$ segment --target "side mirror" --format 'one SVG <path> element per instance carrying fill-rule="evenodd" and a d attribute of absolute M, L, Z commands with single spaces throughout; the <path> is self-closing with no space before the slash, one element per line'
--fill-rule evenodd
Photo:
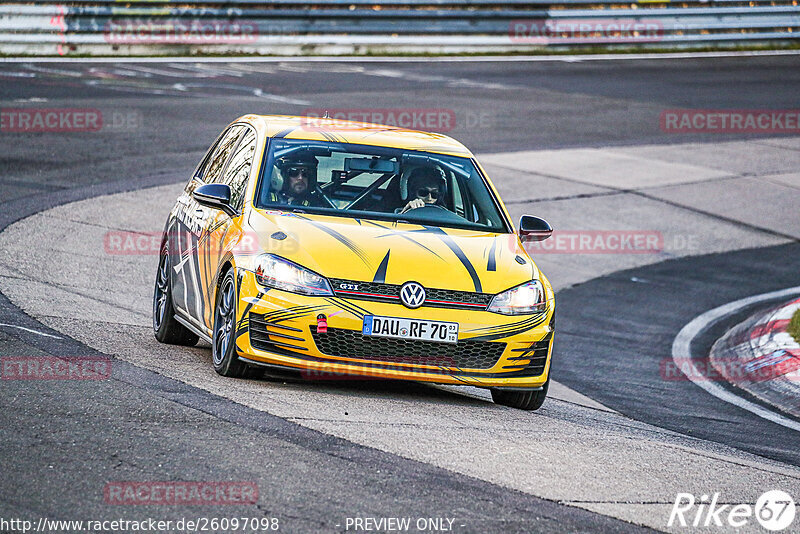
<path fill-rule="evenodd" d="M 200 205 L 221 210 L 231 217 L 239 215 L 234 208 L 230 205 L 231 191 L 229 185 L 213 183 L 200 186 L 193 191 L 192 196 Z"/>
<path fill-rule="evenodd" d="M 523 242 L 536 242 L 545 240 L 552 236 L 553 230 L 552 226 L 545 220 L 538 217 L 527 215 L 523 215 L 520 220 L 519 227 L 519 233 L 520 237 Z"/>

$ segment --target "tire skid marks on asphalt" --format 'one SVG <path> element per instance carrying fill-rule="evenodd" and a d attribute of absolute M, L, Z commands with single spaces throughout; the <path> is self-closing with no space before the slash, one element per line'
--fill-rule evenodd
<path fill-rule="evenodd" d="M 270 93 L 254 83 L 259 81 L 255 79 L 249 84 L 242 81 L 231 84 L 230 77 L 241 79 L 254 72 L 261 74 L 273 74 L 275 69 L 256 68 L 252 69 L 237 65 L 212 64 L 169 62 L 162 67 L 149 66 L 146 61 L 141 64 L 129 63 L 123 68 L 116 66 L 116 59 L 108 66 L 77 66 L 73 68 L 43 66 L 29 59 L 20 66 L 25 70 L 16 74 L 20 76 L 37 80 L 69 78 L 79 79 L 84 85 L 116 91 L 141 94 L 198 97 L 228 96 L 235 94 L 255 97 L 282 104 L 302 106 L 309 106 L 310 102 L 301 98 Z M 15 74 L 0 67 L 0 78 Z"/>

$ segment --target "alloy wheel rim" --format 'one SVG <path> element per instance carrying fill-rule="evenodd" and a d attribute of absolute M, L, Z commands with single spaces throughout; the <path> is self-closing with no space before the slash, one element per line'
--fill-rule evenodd
<path fill-rule="evenodd" d="M 215 346 L 214 363 L 219 365 L 222 361 L 230 343 L 233 330 L 234 314 L 234 288 L 232 280 L 228 279 L 223 285 L 220 303 L 217 311 L 217 315 L 215 337 Z"/>
<path fill-rule="evenodd" d="M 163 322 L 166 309 L 166 303 L 168 291 L 168 258 L 165 256 L 162 260 L 161 264 L 159 268 L 156 286 L 156 290 L 154 300 L 154 317 L 156 329 L 160 327 Z"/>

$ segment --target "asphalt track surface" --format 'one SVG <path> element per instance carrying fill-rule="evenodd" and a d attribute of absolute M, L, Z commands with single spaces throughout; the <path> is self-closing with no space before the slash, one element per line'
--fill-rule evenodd
<path fill-rule="evenodd" d="M 724 442 L 737 448 L 794 465 L 800 465 L 800 451 L 796 448 L 797 432 L 765 421 L 725 402 L 709 402 L 706 394 L 697 394 L 698 387 L 689 381 L 667 381 L 660 373 L 660 362 L 670 362 L 672 341 L 689 318 L 726 303 L 748 296 L 790 287 L 796 282 L 797 272 L 786 268 L 787 258 L 800 258 L 800 245 L 792 244 L 707 256 L 684 258 L 636 269 L 621 271 L 563 291 L 559 295 L 559 306 L 574 311 L 559 316 L 558 358 L 552 371 L 561 381 L 594 399 L 639 420 L 699 438 Z M 709 329 L 696 339 L 692 347 L 694 358 L 705 358 L 714 341 L 755 309 L 768 307 L 761 303 L 755 307 L 746 308 Z M 614 376 L 615 385 L 587 379 L 595 376 Z M 587 303 L 606 302 L 604 313 L 599 314 Z M 683 293 L 692 295 L 691 299 L 676 298 L 676 287 Z M 626 331 L 624 340 L 606 333 Z"/>
<path fill-rule="evenodd" d="M 797 108 L 800 71 L 796 57 L 772 58 L 528 64 L 504 63 L 357 64 L 217 66 L 206 67 L 22 64 L 0 64 L 1 107 L 80 107 L 102 109 L 105 115 L 133 113 L 131 122 L 96 133 L 3 134 L 0 228 L 57 205 L 99 196 L 183 181 L 224 124 L 243 113 L 298 113 L 308 108 L 417 108 L 453 110 L 457 122 L 450 133 L 477 153 L 708 141 L 708 136 L 673 136 L 658 129 L 659 112 L 673 108 Z M 160 517 L 254 515 L 279 517 L 288 531 L 342 530 L 346 516 L 457 517 L 460 531 L 633 531 L 635 525 L 368 446 L 303 426 L 129 363 L 115 360 L 114 380 L 94 382 L 2 382 L 0 455 L 4 465 L 0 502 L 1 517 Z M 609 274 L 559 291 L 558 332 L 553 377 L 633 420 L 768 458 L 790 467 L 800 466 L 796 434 L 719 401 L 688 382 L 670 383 L 660 379 L 653 363 L 669 357 L 672 340 L 682 326 L 699 313 L 737 298 L 797 284 L 798 245 L 791 243 L 771 247 L 682 258 Z M 240 514 L 200 508 L 108 507 L 100 489 L 109 480 L 257 480 L 262 496 L 257 507 Z M 92 355 L 97 351 L 30 317 L 3 295 L 0 303 L 1 355 Z M 393 395 L 446 403 L 457 401 L 427 387 L 382 385 Z M 700 356 L 726 325 L 717 325 L 693 346 Z M 375 395 L 373 385 L 346 389 L 347 396 Z M 101 272 L 75 272 L 74 277 L 109 276 Z M 714 136 L 715 142 L 760 136 Z M 4 275 L 11 281 L 24 275 L 10 270 Z M 111 341 L 121 332 L 108 330 Z M 577 416 L 565 410 L 563 419 Z"/>

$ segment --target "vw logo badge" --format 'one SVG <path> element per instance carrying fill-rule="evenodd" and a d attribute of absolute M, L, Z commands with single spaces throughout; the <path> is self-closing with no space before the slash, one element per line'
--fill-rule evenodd
<path fill-rule="evenodd" d="M 400 294 L 401 302 L 407 307 L 413 309 L 418 308 L 425 302 L 426 296 L 425 290 L 419 283 L 413 282 L 407 282 L 401 287 Z"/>

